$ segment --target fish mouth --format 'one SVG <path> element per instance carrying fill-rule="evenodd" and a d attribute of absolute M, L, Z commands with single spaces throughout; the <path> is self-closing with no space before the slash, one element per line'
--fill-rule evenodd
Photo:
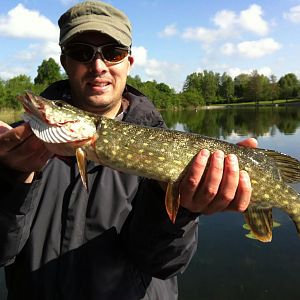
<path fill-rule="evenodd" d="M 28 92 L 25 92 L 25 94 L 18 96 L 17 97 L 18 99 L 22 104 L 25 111 L 28 115 L 33 115 L 38 118 L 42 120 L 46 121 L 46 118 L 44 113 L 45 109 L 45 105 L 40 101 L 39 100 L 34 98 L 34 95 Z"/>

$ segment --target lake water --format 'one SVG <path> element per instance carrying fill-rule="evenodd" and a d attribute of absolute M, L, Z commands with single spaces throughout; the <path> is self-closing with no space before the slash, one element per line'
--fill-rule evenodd
<path fill-rule="evenodd" d="M 300 299 L 300 273 L 300 240 L 297 235 L 294 225 L 286 214 L 278 210 L 274 209 L 273 215 L 276 222 L 280 223 L 280 226 L 273 229 L 273 239 L 271 243 L 263 243 L 250 239 L 245 236 L 248 232 L 243 226 L 244 222 L 242 215 L 237 213 L 221 213 L 210 216 L 200 216 L 198 250 L 184 274 L 179 276 L 179 300 L 270 300 L 284 299 L 293 300 Z M 198 133 L 226 140 L 235 143 L 247 137 L 257 137 L 260 148 L 269 148 L 292 155 L 300 160 L 300 107 L 295 106 L 291 107 L 279 107 L 236 109 L 218 109 L 183 112 L 162 112 L 169 127 L 175 129 Z M 0 269 L 0 300 L 5 299 L 4 279 L 2 269 Z M 300 185 L 294 186 L 300 193 Z"/>
<path fill-rule="evenodd" d="M 282 225 L 273 229 L 273 239 L 271 243 L 263 243 L 244 237 L 249 232 L 243 228 L 244 221 L 242 215 L 237 213 L 221 213 L 210 216 L 200 216 L 198 250 L 184 274 L 179 277 L 179 300 L 234 300 L 287 299 L 292 300 L 300 299 L 299 273 L 300 269 L 300 240 L 297 235 L 294 225 L 287 215 L 281 211 L 274 209 L 274 219 Z M 177 129 L 195 132 L 230 141 L 235 143 L 249 136 L 258 138 L 259 147 L 274 149 L 288 154 L 300 159 L 300 107 L 268 107 L 270 108 L 247 109 L 210 110 L 186 113 L 178 112 L 173 115 L 169 112 L 164 114 L 169 126 Z M 300 192 L 300 185 L 294 187 Z"/>

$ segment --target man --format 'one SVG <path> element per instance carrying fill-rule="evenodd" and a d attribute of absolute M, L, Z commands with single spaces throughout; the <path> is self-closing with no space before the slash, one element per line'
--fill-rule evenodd
<path fill-rule="evenodd" d="M 224 156 L 222 150 L 211 154 L 204 149 L 199 152 L 180 185 L 181 203 L 175 225 L 168 218 L 164 205 L 165 192 L 162 183 L 118 172 L 92 162 L 88 164 L 89 193 L 83 188 L 74 157 L 54 157 L 33 134 L 26 123 L 12 129 L 2 122 L 0 140 L 0 186 L 1 190 L 0 211 L 0 264 L 6 266 L 6 279 L 9 299 L 76 299 L 108 299 L 117 300 L 152 299 L 177 299 L 177 288 L 176 275 L 186 268 L 196 249 L 197 241 L 197 217 L 201 214 L 209 214 L 229 209 L 243 212 L 248 206 L 251 194 L 250 179 L 246 172 L 239 170 L 237 158 L 233 155 Z M 41 94 L 48 99 L 64 99 L 73 105 L 88 111 L 129 122 L 156 127 L 165 127 L 160 115 L 146 97 L 126 84 L 127 75 L 134 61 L 130 52 L 131 42 L 131 27 L 128 19 L 122 12 L 104 2 L 84 2 L 74 6 L 59 18 L 60 33 L 61 61 L 69 80 L 54 83 Z M 245 140 L 244 145 L 256 146 L 255 140 Z M 204 170 L 207 165 L 207 171 L 204 177 Z"/>

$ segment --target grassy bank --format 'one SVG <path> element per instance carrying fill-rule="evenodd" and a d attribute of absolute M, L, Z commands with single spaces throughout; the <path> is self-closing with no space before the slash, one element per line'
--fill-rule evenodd
<path fill-rule="evenodd" d="M 278 99 L 280 100 L 268 101 L 250 102 L 232 103 L 224 104 L 220 104 L 220 106 L 253 106 L 257 105 L 262 106 L 270 106 L 275 105 L 273 106 L 280 105 L 300 105 L 300 99 L 287 99 L 289 100 L 282 99 Z M 218 105 L 217 103 L 216 107 Z"/>
<path fill-rule="evenodd" d="M 0 109 L 0 120 L 5 122 L 9 124 L 21 119 L 21 116 L 23 112 L 22 110 L 18 110 L 18 111 L 12 109 L 8 109 L 4 108 L 5 109 Z"/>

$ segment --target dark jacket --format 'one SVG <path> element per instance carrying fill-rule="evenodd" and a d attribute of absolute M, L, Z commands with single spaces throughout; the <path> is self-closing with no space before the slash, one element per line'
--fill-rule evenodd
<path fill-rule="evenodd" d="M 16 182 L 9 171 L 2 166 L 0 170 L 0 266 L 5 265 L 8 299 L 19 300 L 25 299 L 38 300 L 68 300 L 133 300 L 137 299 L 166 300 L 177 299 L 177 287 L 176 274 L 186 267 L 196 249 L 197 239 L 197 217 L 181 207 L 175 225 L 168 219 L 164 205 L 164 192 L 155 181 L 119 172 L 92 162 L 88 162 L 88 173 L 89 193 L 84 189 L 79 175 L 75 159 L 54 157 L 47 164 L 32 184 L 21 184 Z M 128 86 L 124 94 L 130 104 L 123 120 L 154 127 L 161 127 L 165 126 L 161 116 L 147 98 L 134 89 Z M 42 95 L 52 100 L 66 98 L 69 94 L 67 80 L 51 85 Z"/>

